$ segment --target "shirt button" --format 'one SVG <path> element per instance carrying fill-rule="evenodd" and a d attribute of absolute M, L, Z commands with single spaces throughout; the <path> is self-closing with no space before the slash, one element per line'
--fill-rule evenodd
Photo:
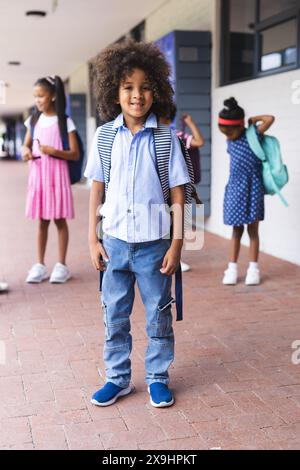
<path fill-rule="evenodd" d="M 126 211 L 129 213 L 131 213 L 131 210 L 129 209 Z"/>

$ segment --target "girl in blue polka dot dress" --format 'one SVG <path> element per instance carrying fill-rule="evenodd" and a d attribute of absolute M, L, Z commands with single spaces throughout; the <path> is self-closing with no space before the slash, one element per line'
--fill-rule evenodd
<path fill-rule="evenodd" d="M 248 232 L 250 239 L 250 249 L 249 253 L 250 261 L 245 281 L 246 285 L 258 285 L 260 281 L 260 272 L 258 267 L 259 245 L 259 222 L 264 220 L 264 189 L 262 177 L 262 163 L 251 149 L 246 138 L 245 119 L 245 113 L 234 98 L 224 101 L 225 108 L 219 114 L 219 129 L 227 138 L 228 146 L 227 150 L 230 156 L 230 174 L 228 183 L 225 190 L 224 205 L 224 223 L 233 227 L 233 231 L 230 252 L 230 261 L 227 269 L 224 274 L 223 285 L 233 285 L 237 284 L 238 274 L 237 264 L 240 248 L 240 244 L 244 229 L 244 225 L 248 225 Z M 263 115 L 250 118 L 248 123 L 255 125 L 258 137 L 261 138 L 274 122 L 274 116 Z"/>

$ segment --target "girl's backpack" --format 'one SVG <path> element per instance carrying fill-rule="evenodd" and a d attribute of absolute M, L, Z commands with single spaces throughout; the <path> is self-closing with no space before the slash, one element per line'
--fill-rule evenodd
<path fill-rule="evenodd" d="M 76 129 L 75 133 L 77 140 L 80 155 L 78 160 L 71 161 L 69 160 L 67 161 L 68 165 L 70 180 L 71 185 L 76 183 L 80 181 L 82 177 L 83 164 L 84 160 L 84 149 L 82 140 Z M 62 139 L 63 150 L 69 150 L 69 145 L 68 134 L 66 133 Z M 34 127 L 30 126 L 30 131 L 32 140 L 34 136 Z M 66 121 L 68 116 L 65 116 Z M 58 158 L 57 156 L 52 158 Z M 67 125 L 64 127 L 67 128 Z"/>
<path fill-rule="evenodd" d="M 272 195 L 277 194 L 285 206 L 288 207 L 288 203 L 282 195 L 280 191 L 287 183 L 289 179 L 287 167 L 283 164 L 280 147 L 278 139 L 272 136 L 266 135 L 263 136 L 261 142 L 258 137 L 256 131 L 255 126 L 251 125 L 246 131 L 246 136 L 251 149 L 262 162 L 263 170 L 263 182 L 266 194 Z"/>
<path fill-rule="evenodd" d="M 67 161 L 69 170 L 69 173 L 71 185 L 76 183 L 80 181 L 82 177 L 83 166 L 84 158 L 84 149 L 82 139 L 76 129 L 75 133 L 79 150 L 79 159 L 77 160 L 69 160 Z M 63 136 L 63 149 L 65 150 L 69 150 L 69 144 L 68 135 L 64 135 L 66 136 Z"/>
<path fill-rule="evenodd" d="M 200 183 L 201 179 L 201 175 L 200 152 L 198 148 L 190 146 L 187 150 L 191 158 L 191 161 L 193 166 L 194 180 L 194 184 L 196 185 Z M 184 120 L 182 118 L 181 123 L 181 128 L 179 132 L 177 132 L 177 134 L 183 142 L 186 147 L 188 134 L 186 132 L 186 125 Z"/>

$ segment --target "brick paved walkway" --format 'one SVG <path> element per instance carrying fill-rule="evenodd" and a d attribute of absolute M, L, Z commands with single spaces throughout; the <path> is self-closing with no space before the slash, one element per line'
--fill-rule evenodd
<path fill-rule="evenodd" d="M 291 363 L 292 342 L 300 339 L 300 268 L 268 256 L 261 256 L 261 265 L 264 276 L 262 285 L 255 288 L 247 287 L 242 283 L 235 287 L 223 287 L 220 282 L 226 260 L 228 241 L 206 233 L 205 248 L 199 253 L 187 253 L 184 259 L 193 265 L 193 270 L 185 275 L 185 321 L 176 325 L 176 361 L 171 371 L 171 384 L 176 396 L 176 404 L 172 408 L 157 410 L 149 406 L 144 377 L 143 356 L 146 344 L 143 311 L 138 296 L 133 315 L 134 350 L 132 358 L 135 393 L 118 401 L 117 405 L 102 409 L 90 405 L 90 394 L 102 384 L 104 371 L 102 361 L 103 328 L 97 293 L 97 277 L 90 265 L 87 244 L 87 219 L 88 191 L 80 186 L 74 189 L 77 218 L 70 223 L 71 240 L 68 262 L 74 277 L 67 285 L 25 285 L 24 280 L 27 270 L 35 259 L 35 224 L 23 219 L 27 169 L 26 164 L 14 162 L 0 162 L 0 278 L 9 282 L 11 289 L 9 294 L 0 296 L 0 339 L 6 348 L 6 363 L 0 367 L 0 449 L 208 449 L 214 447 L 225 449 L 300 449 L 300 367 Z M 47 263 L 50 269 L 56 261 L 56 232 L 51 227 Z M 246 251 L 242 250 L 242 269 L 246 269 Z"/>

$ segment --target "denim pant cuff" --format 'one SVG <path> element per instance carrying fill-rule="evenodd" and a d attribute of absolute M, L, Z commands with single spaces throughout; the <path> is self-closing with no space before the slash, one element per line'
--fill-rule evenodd
<path fill-rule="evenodd" d="M 106 384 L 108 382 L 112 383 L 117 386 L 122 388 L 125 389 L 130 386 L 130 382 L 124 383 L 125 382 L 120 382 L 113 380 L 107 378 L 106 380 Z"/>
<path fill-rule="evenodd" d="M 162 383 L 166 385 L 169 385 L 169 381 L 170 382 L 168 378 L 164 379 L 157 379 L 153 378 L 155 379 L 146 379 L 146 382 L 148 386 L 149 386 L 154 383 L 158 383 L 156 382 Z"/>

